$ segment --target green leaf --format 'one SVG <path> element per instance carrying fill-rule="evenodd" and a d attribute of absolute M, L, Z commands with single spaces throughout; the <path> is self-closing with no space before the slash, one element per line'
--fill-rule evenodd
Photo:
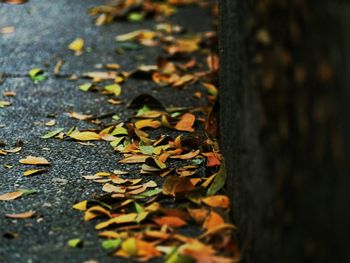
<path fill-rule="evenodd" d="M 46 134 L 42 136 L 41 137 L 41 138 L 46 139 L 51 138 L 57 135 L 63 131 L 65 129 L 63 128 L 59 128 Z"/>
<path fill-rule="evenodd" d="M 139 22 L 144 20 L 145 16 L 145 14 L 140 12 L 131 12 L 128 16 L 128 21 L 133 22 Z"/>
<path fill-rule="evenodd" d="M 169 254 L 166 259 L 165 263 L 193 263 L 196 261 L 190 257 L 181 255 L 176 249 L 170 253 Z"/>
<path fill-rule="evenodd" d="M 213 195 L 217 193 L 225 184 L 227 176 L 225 162 L 223 161 L 217 175 L 212 183 L 208 189 L 207 194 L 208 195 Z"/>
<path fill-rule="evenodd" d="M 140 145 L 139 148 L 142 154 L 151 155 L 153 154 L 154 147 L 152 146 Z"/>
<path fill-rule="evenodd" d="M 162 189 L 158 188 L 152 190 L 150 190 L 143 193 L 139 195 L 135 195 L 134 198 L 140 198 L 151 197 L 158 194 L 162 192 Z"/>
<path fill-rule="evenodd" d="M 143 47 L 142 46 L 136 43 L 130 42 L 118 42 L 118 48 L 120 48 L 127 51 L 138 50 L 139 50 Z"/>
<path fill-rule="evenodd" d="M 45 73 L 44 70 L 43 70 L 39 68 L 33 68 L 35 69 L 31 69 L 28 73 L 29 77 L 35 82 L 33 83 L 37 83 L 45 80 L 46 79 L 46 75 L 43 73 Z"/>
<path fill-rule="evenodd" d="M 111 146 L 113 147 L 117 147 L 122 141 L 122 139 L 123 141 L 125 137 L 119 137 L 119 138 L 111 142 L 110 143 Z"/>
<path fill-rule="evenodd" d="M 114 115 L 113 114 L 112 119 L 117 121 L 120 120 L 120 116 L 118 115 Z"/>
<path fill-rule="evenodd" d="M 33 189 L 19 189 L 18 191 L 22 192 L 23 194 L 23 196 L 25 196 L 37 193 L 37 191 Z"/>
<path fill-rule="evenodd" d="M 80 84 L 79 89 L 86 92 L 87 91 L 92 87 L 92 84 L 90 83 L 86 83 L 81 85 Z"/>
<path fill-rule="evenodd" d="M 136 116 L 142 115 L 150 111 L 151 109 L 146 105 L 143 106 L 143 107 L 138 110 L 136 115 L 138 115 Z"/>
<path fill-rule="evenodd" d="M 128 133 L 126 129 L 122 127 L 116 127 L 111 133 L 111 135 L 128 135 Z"/>
<path fill-rule="evenodd" d="M 81 247 L 82 247 L 83 243 L 83 241 L 81 239 L 77 238 L 76 239 L 72 239 L 68 241 L 69 248 L 70 247 L 74 248 Z"/>
<path fill-rule="evenodd" d="M 137 213 L 145 212 L 144 211 L 144 210 L 142 206 L 136 202 L 134 202 L 135 208 Z"/>
<path fill-rule="evenodd" d="M 201 164 L 204 160 L 205 159 L 201 159 L 197 158 L 192 160 L 191 159 L 191 164 L 196 165 L 197 165 Z"/>
<path fill-rule="evenodd" d="M 108 92 L 114 93 L 115 96 L 119 96 L 121 93 L 121 86 L 118 84 L 113 84 L 105 86 L 105 90 L 110 91 Z"/>
<path fill-rule="evenodd" d="M 113 250 L 117 248 L 121 245 L 122 241 L 121 239 L 113 239 L 109 240 L 106 240 L 102 242 L 102 248 L 106 250 L 110 250 L 114 249 Z"/>

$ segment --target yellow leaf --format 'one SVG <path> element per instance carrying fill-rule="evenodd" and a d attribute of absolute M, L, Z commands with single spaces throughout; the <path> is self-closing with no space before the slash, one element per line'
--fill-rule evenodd
<path fill-rule="evenodd" d="M 95 227 L 97 230 L 105 228 L 113 224 L 119 224 L 126 223 L 135 222 L 136 218 L 137 220 L 138 214 L 136 213 L 128 213 L 130 214 L 121 215 L 113 218 L 107 221 L 100 223 Z"/>
<path fill-rule="evenodd" d="M 23 194 L 23 192 L 21 191 L 14 191 L 16 192 L 11 192 L 0 195 L 0 201 L 8 201 L 16 199 L 22 196 Z"/>
<path fill-rule="evenodd" d="M 111 213 L 106 209 L 100 206 L 94 206 L 90 208 L 85 212 L 84 219 L 85 221 L 89 221 L 97 217 L 102 214 L 103 215 L 108 215 L 106 216 L 111 217 Z"/>
<path fill-rule="evenodd" d="M 23 174 L 24 176 L 28 176 L 42 173 L 49 171 L 46 169 L 36 169 L 34 170 L 26 170 Z"/>
<path fill-rule="evenodd" d="M 69 133 L 69 138 L 70 137 L 77 140 L 82 141 L 86 141 L 99 140 L 101 139 L 99 135 L 97 133 L 93 132 L 85 131 L 86 132 L 75 131 L 70 134 Z"/>
<path fill-rule="evenodd" d="M 136 122 L 135 125 L 135 126 L 137 129 L 141 129 L 146 127 L 151 128 L 155 128 L 155 129 L 160 127 L 161 126 L 161 122 L 149 119 L 144 119 L 146 120 L 141 120 Z"/>
<path fill-rule="evenodd" d="M 87 208 L 87 200 L 83 200 L 85 201 L 82 201 L 78 203 L 77 203 L 71 207 L 73 208 L 80 211 L 85 211 Z"/>
<path fill-rule="evenodd" d="M 78 38 L 73 41 L 73 42 L 68 45 L 70 46 L 68 46 L 70 50 L 77 52 L 82 51 L 82 50 L 84 46 L 84 40 L 82 38 Z"/>
<path fill-rule="evenodd" d="M 122 250 L 128 254 L 129 256 L 133 256 L 136 255 L 137 251 L 137 246 L 136 239 L 134 238 L 129 238 L 123 242 L 121 246 Z"/>
<path fill-rule="evenodd" d="M 44 158 L 42 157 L 27 156 L 25 159 L 21 159 L 19 162 L 23 164 L 34 165 L 48 165 L 51 163 Z"/>

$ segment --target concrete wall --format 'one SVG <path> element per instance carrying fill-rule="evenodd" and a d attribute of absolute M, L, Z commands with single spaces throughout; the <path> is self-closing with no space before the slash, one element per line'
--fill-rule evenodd
<path fill-rule="evenodd" d="M 232 216 L 239 227 L 238 237 L 245 262 L 349 262 L 348 238 L 350 217 L 348 208 L 350 180 L 349 160 L 350 110 L 349 66 L 350 56 L 350 4 L 345 1 L 291 1 L 286 0 L 254 1 L 220 0 L 221 96 L 220 100 L 221 146 L 225 156 L 229 173 L 228 192 L 233 198 Z"/>

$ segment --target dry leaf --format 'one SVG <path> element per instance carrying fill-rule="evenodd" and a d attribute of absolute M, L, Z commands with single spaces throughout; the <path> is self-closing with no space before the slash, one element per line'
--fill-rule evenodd
<path fill-rule="evenodd" d="M 149 156 L 147 155 L 134 155 L 127 157 L 117 162 L 122 163 L 144 163 Z"/>
<path fill-rule="evenodd" d="M 49 171 L 46 169 L 37 169 L 35 170 L 28 170 L 23 173 L 24 176 L 29 176 L 37 174 L 39 174 L 44 173 Z"/>
<path fill-rule="evenodd" d="M 69 44 L 68 48 L 73 51 L 77 52 L 81 52 L 84 47 L 84 40 L 82 38 L 78 38 L 73 41 L 73 42 Z"/>
<path fill-rule="evenodd" d="M 210 212 L 210 213 L 203 224 L 203 228 L 209 230 L 218 226 L 224 224 L 224 221 L 221 216 L 217 213 L 213 211 Z"/>
<path fill-rule="evenodd" d="M 68 115 L 69 116 L 72 118 L 80 120 L 85 120 L 89 119 L 93 117 L 93 115 L 87 115 L 75 112 L 69 112 Z"/>
<path fill-rule="evenodd" d="M 76 140 L 82 141 L 86 141 L 101 140 L 100 135 L 94 132 L 84 131 L 86 132 L 81 132 L 76 130 L 69 134 L 68 136 Z"/>
<path fill-rule="evenodd" d="M 152 220 L 158 225 L 162 226 L 166 225 L 170 227 L 181 227 L 187 225 L 187 223 L 182 219 L 178 217 L 172 216 L 162 216 L 164 217 L 160 217 Z"/>
<path fill-rule="evenodd" d="M 185 131 L 192 132 L 194 131 L 193 127 L 195 120 L 196 119 L 194 115 L 190 113 L 185 113 L 187 114 L 182 115 L 180 121 L 176 124 L 175 129 L 179 130 L 180 131 Z"/>
<path fill-rule="evenodd" d="M 50 163 L 49 161 L 42 157 L 27 156 L 25 159 L 21 159 L 19 162 L 23 164 L 32 165 L 49 165 Z"/>
<path fill-rule="evenodd" d="M 208 205 L 208 206 L 215 207 L 227 208 L 230 206 L 230 202 L 229 198 L 225 195 L 213 195 L 215 196 L 210 196 L 203 198 L 202 197 L 202 202 Z"/>
<path fill-rule="evenodd" d="M 15 192 L 11 192 L 0 195 L 0 201 L 8 201 L 16 199 L 22 196 L 23 194 L 23 192 L 21 191 L 13 191 Z"/>
<path fill-rule="evenodd" d="M 15 214 L 6 214 L 5 216 L 9 218 L 18 219 L 26 219 L 34 217 L 36 214 L 36 212 L 34 211 L 29 211 L 27 212 Z"/>
<path fill-rule="evenodd" d="M 135 126 L 137 129 L 141 129 L 146 127 L 149 128 L 153 128 L 155 129 L 160 127 L 161 126 L 161 122 L 150 119 L 144 119 L 146 120 L 142 120 L 135 122 Z"/>

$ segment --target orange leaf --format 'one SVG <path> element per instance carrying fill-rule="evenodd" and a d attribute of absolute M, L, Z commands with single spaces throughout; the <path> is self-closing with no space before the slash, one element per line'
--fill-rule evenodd
<path fill-rule="evenodd" d="M 220 159 L 220 155 L 218 153 L 212 152 L 208 152 L 210 153 L 203 153 L 201 154 L 207 157 L 207 167 L 219 166 L 221 163 Z"/>
<path fill-rule="evenodd" d="M 208 206 L 215 207 L 227 208 L 230 206 L 230 202 L 229 198 L 225 195 L 213 195 L 215 196 L 210 196 L 203 198 L 202 197 L 202 202 L 208 205 Z"/>
<path fill-rule="evenodd" d="M 195 150 L 197 151 L 193 151 L 186 154 L 180 155 L 175 155 L 169 157 L 175 159 L 180 159 L 184 160 L 191 159 L 195 157 L 199 154 L 200 150 Z"/>
<path fill-rule="evenodd" d="M 135 121 L 135 126 L 137 129 L 141 129 L 146 127 L 150 128 L 154 128 L 155 129 L 160 127 L 161 125 L 162 124 L 158 121 L 157 121 L 150 119 L 146 119 L 144 120 L 140 120 L 136 122 Z"/>
<path fill-rule="evenodd" d="M 22 196 L 23 194 L 23 192 L 19 191 L 14 191 L 16 192 L 11 192 L 0 195 L 0 201 L 8 201 L 16 199 Z"/>
<path fill-rule="evenodd" d="M 208 230 L 217 227 L 219 225 L 224 224 L 224 221 L 221 216 L 217 213 L 213 211 L 211 211 L 209 215 L 206 219 L 204 223 L 203 224 L 203 228 L 208 229 Z"/>
<path fill-rule="evenodd" d="M 182 115 L 180 121 L 176 124 L 175 129 L 179 130 L 180 131 L 185 131 L 192 132 L 194 131 L 193 127 L 195 120 L 196 119 L 194 115 L 190 113 L 185 113 L 187 114 Z"/>
<path fill-rule="evenodd" d="M 188 209 L 188 211 L 191 216 L 196 222 L 198 224 L 204 223 L 203 222 L 207 216 L 208 214 L 208 210 L 204 209 Z"/>
<path fill-rule="evenodd" d="M 147 242 L 146 242 L 142 240 L 136 239 L 137 255 L 140 257 L 152 257 L 161 256 L 161 252 L 156 249 L 154 244 Z"/>
<path fill-rule="evenodd" d="M 25 219 L 33 217 L 36 213 L 35 211 L 30 211 L 28 212 L 21 213 L 15 214 L 6 214 L 5 216 L 9 218 L 18 219 Z"/>
<path fill-rule="evenodd" d="M 44 158 L 42 157 L 27 156 L 25 159 L 21 159 L 19 162 L 23 164 L 34 165 L 48 165 L 51 163 Z"/>
<path fill-rule="evenodd" d="M 163 217 L 157 218 L 153 220 L 155 223 L 161 226 L 166 225 L 170 227 L 180 227 L 188 224 L 185 221 L 178 217 L 170 216 L 165 216 Z"/>

